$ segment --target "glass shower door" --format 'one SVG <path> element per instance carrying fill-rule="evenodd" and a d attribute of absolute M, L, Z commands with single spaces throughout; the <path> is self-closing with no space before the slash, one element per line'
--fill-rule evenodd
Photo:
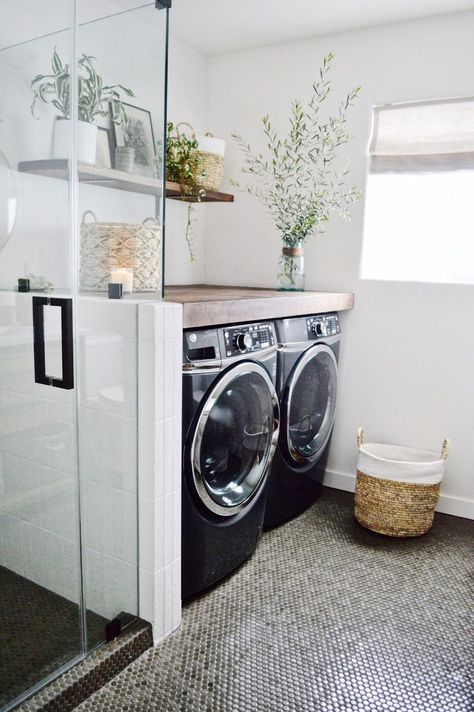
<path fill-rule="evenodd" d="M 136 618 L 139 610 L 138 569 L 138 357 L 140 301 L 161 299 L 160 257 L 163 244 L 163 153 L 164 147 L 167 14 L 158 8 L 167 4 L 134 0 L 1 0 L 0 49 L 0 711 L 5 711 Z M 108 300 L 107 284 L 133 272 L 134 292 L 126 290 L 122 300 Z M 98 105 L 94 99 L 102 87 L 104 95 Z M 114 92 L 124 101 L 123 111 Z M 105 253 L 93 252 L 105 244 Z M 113 262 L 103 259 L 113 252 Z"/>
<path fill-rule="evenodd" d="M 44 120 L 46 88 L 32 112 L 31 82 L 38 73 L 52 73 L 49 65 L 52 46 L 72 65 L 74 2 L 67 0 L 42 4 L 42 13 L 32 13 L 31 2 L 14 0 L 3 2 L 0 35 L 0 650 L 0 709 L 6 706 L 82 655 L 84 649 L 82 611 L 77 442 L 76 392 L 74 388 L 72 305 L 74 251 L 70 234 L 72 216 L 70 180 L 53 181 L 47 177 L 18 171 L 21 161 L 42 160 L 52 148 L 51 126 Z M 67 135 L 68 152 L 73 138 Z"/>

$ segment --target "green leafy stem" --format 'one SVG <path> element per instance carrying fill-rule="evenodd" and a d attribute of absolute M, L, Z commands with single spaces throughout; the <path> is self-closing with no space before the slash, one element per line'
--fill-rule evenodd
<path fill-rule="evenodd" d="M 257 197 L 270 213 L 285 245 L 291 247 L 305 243 L 310 236 L 323 232 L 333 212 L 337 211 L 345 218 L 350 217 L 350 206 L 361 197 L 361 192 L 355 187 L 346 187 L 346 180 L 349 170 L 348 162 L 338 171 L 337 164 L 342 147 L 351 140 L 347 125 L 347 113 L 359 95 L 360 87 L 354 87 L 339 104 L 337 112 L 326 119 L 321 119 L 321 109 L 333 89 L 328 76 L 334 57 L 330 52 L 324 59 L 318 78 L 313 84 L 311 97 L 306 104 L 296 100 L 291 104 L 290 125 L 287 135 L 279 136 L 273 127 L 268 114 L 262 120 L 267 153 L 255 152 L 239 133 L 232 134 L 244 157 L 242 172 L 252 177 L 253 181 L 242 186 L 248 193 Z M 237 181 L 231 181 L 236 187 L 242 187 Z"/>

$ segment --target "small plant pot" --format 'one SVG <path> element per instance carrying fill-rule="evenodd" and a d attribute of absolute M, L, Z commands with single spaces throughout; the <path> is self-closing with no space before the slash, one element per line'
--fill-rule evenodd
<path fill-rule="evenodd" d="M 118 146 L 115 150 L 115 161 L 114 165 L 115 169 L 121 171 L 126 172 L 133 173 L 134 169 L 135 161 L 135 148 L 133 147 Z"/>
<path fill-rule="evenodd" d="M 90 164 L 94 165 L 96 161 L 97 139 L 97 135 L 98 129 L 96 125 L 81 121 L 77 121 L 76 126 L 76 135 L 77 157 L 78 162 Z M 54 137 L 53 158 L 60 159 L 66 159 L 70 157 L 71 134 L 71 120 L 59 119 L 55 122 Z"/>

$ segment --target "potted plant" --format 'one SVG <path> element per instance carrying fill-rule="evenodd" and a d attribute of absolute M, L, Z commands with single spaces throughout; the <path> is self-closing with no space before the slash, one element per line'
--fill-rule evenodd
<path fill-rule="evenodd" d="M 188 209 L 186 231 L 186 239 L 191 261 L 195 260 L 193 249 L 192 229 L 194 221 L 192 215 L 194 202 L 201 202 L 205 194 L 205 190 L 199 186 L 206 174 L 202 169 L 202 161 L 198 149 L 198 141 L 195 136 L 189 137 L 179 131 L 180 123 L 175 127 L 172 122 L 168 122 L 167 127 L 166 158 L 166 180 L 179 183 L 181 192 L 181 199 L 188 202 Z"/>
<path fill-rule="evenodd" d="M 347 163 L 339 172 L 336 166 L 341 147 L 351 139 L 347 130 L 346 113 L 357 97 L 361 87 L 354 88 L 340 104 L 337 113 L 324 120 L 320 117 L 321 107 L 331 92 L 332 88 L 328 75 L 334 55 L 330 53 L 325 57 L 317 80 L 313 85 L 312 94 L 307 105 L 295 100 L 291 106 L 290 129 L 282 138 L 273 129 L 268 115 L 263 118 L 263 127 L 268 155 L 254 152 L 238 133 L 233 135 L 245 157 L 242 172 L 255 178 L 255 183 L 247 183 L 246 190 L 259 199 L 271 214 L 282 241 L 282 252 L 279 263 L 277 282 L 278 290 L 304 291 L 304 247 L 309 237 L 321 234 L 334 211 L 338 211 L 343 217 L 349 217 L 351 204 L 362 196 L 355 187 L 346 188 L 345 181 L 348 171 Z"/>
<path fill-rule="evenodd" d="M 99 117 L 108 117 L 116 124 L 126 124 L 126 115 L 121 99 L 122 94 L 131 97 L 135 96 L 131 90 L 121 85 L 105 86 L 94 65 L 95 60 L 93 56 L 82 54 L 78 62 L 78 111 L 77 134 L 77 157 L 80 162 L 95 164 L 98 128 L 93 121 Z M 70 102 L 70 76 L 69 65 L 62 62 L 55 47 L 51 61 L 52 73 L 47 75 L 37 75 L 30 84 L 34 95 L 31 110 L 34 117 L 38 100 L 50 104 L 56 109 L 59 115 L 55 125 L 54 146 L 54 158 L 66 158 L 69 154 L 69 144 L 71 111 Z"/>

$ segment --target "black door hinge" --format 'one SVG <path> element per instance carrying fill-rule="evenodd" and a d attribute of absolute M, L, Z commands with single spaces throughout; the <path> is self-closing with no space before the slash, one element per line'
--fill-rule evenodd
<path fill-rule="evenodd" d="M 113 640 L 120 635 L 121 631 L 121 622 L 120 618 L 115 618 L 105 625 L 105 636 L 107 643 Z"/>

